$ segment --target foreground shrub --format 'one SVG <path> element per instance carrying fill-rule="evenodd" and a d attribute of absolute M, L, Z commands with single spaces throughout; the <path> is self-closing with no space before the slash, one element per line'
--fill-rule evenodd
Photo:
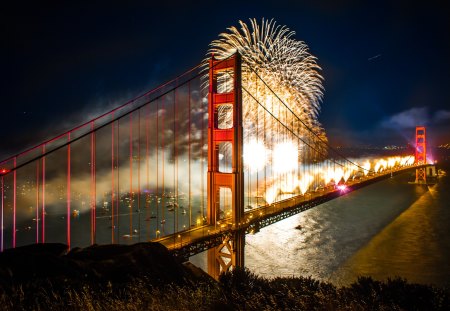
<path fill-rule="evenodd" d="M 8 288 L 0 288 L 0 302 L 1 310 L 123 310 L 284 310 L 450 310 L 450 294 L 448 289 L 409 283 L 405 280 L 398 278 L 380 282 L 367 277 L 360 278 L 353 284 L 347 287 L 338 288 L 331 284 L 315 280 L 309 277 L 264 279 L 245 269 L 237 269 L 221 275 L 219 282 L 205 279 L 188 284 L 179 284 L 175 283 L 155 285 L 155 281 L 145 277 L 137 278 L 125 283 L 94 283 L 87 280 L 76 282 L 67 281 L 62 283 L 48 279 L 31 280 Z"/>

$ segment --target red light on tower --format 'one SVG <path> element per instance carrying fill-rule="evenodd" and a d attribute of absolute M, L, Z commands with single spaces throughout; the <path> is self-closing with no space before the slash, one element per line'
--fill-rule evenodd
<path fill-rule="evenodd" d="M 0 176 L 6 175 L 6 174 L 10 172 L 10 169 L 2 168 L 0 170 Z"/>
<path fill-rule="evenodd" d="M 421 165 L 425 165 L 426 163 L 426 132 L 425 127 L 421 126 L 423 127 L 416 127 L 416 133 L 415 156 L 415 164 L 419 166 Z M 416 169 L 416 183 L 425 184 L 426 184 L 426 174 L 425 167 L 421 167 L 421 168 Z"/>

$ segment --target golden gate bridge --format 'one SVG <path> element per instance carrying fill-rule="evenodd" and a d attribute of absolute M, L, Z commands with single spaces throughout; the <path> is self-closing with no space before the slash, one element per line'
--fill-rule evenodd
<path fill-rule="evenodd" d="M 0 162 L 1 202 L 0 250 L 35 243 L 66 243 L 69 249 L 97 244 L 149 242 L 161 242 L 182 260 L 207 249 L 210 273 L 216 276 L 222 271 L 244 264 L 243 251 L 246 233 L 255 233 L 261 228 L 381 179 L 412 169 L 416 170 L 416 183 L 426 183 L 426 156 L 425 127 L 416 128 L 416 155 L 364 160 L 349 159 L 320 138 L 256 72 L 250 75 L 241 71 L 242 61 L 237 53 L 223 60 L 210 59 L 208 66 L 202 63 L 170 81 L 86 123 Z M 243 117 L 244 110 L 253 118 Z"/>

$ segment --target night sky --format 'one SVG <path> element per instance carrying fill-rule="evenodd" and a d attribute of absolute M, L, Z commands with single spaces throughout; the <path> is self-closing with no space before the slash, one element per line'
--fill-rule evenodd
<path fill-rule="evenodd" d="M 22 1 L 15 7 L 1 6 L 0 19 L 2 36 L 0 97 L 2 113 L 0 125 L 0 157 L 3 158 L 40 142 L 110 109 L 172 78 L 197 64 L 205 57 L 209 43 L 228 27 L 251 18 L 273 18 L 296 32 L 295 38 L 306 42 L 323 70 L 325 93 L 320 119 L 333 145 L 357 146 L 370 144 L 377 146 L 392 144 L 404 145 L 413 139 L 415 125 L 427 125 L 430 144 L 450 143 L 450 12 L 444 1 L 423 1 L 394 1 L 390 4 L 379 1 L 307 1 L 274 1 L 270 4 L 263 1 L 243 2 L 196 1 L 194 6 L 186 2 L 166 1 L 167 5 L 154 5 L 154 1 L 92 2 L 35 1 L 33 5 Z"/>

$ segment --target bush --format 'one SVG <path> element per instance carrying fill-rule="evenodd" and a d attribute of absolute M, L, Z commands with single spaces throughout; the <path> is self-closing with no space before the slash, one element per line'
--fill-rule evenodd
<path fill-rule="evenodd" d="M 101 282 L 94 278 L 70 278 L 60 275 L 56 278 L 42 278 L 23 280 L 19 283 L 0 285 L 0 305 L 2 310 L 112 310 L 233 310 L 450 310 L 450 293 L 449 289 L 410 283 L 401 278 L 389 279 L 385 282 L 377 281 L 369 277 L 361 277 L 354 283 L 347 287 L 338 288 L 332 284 L 319 281 L 309 277 L 299 277 L 266 279 L 256 275 L 247 269 L 237 269 L 220 275 L 219 283 L 207 278 L 193 278 L 188 282 L 178 282 L 178 277 L 172 277 L 173 282 L 169 282 L 159 273 L 153 278 L 148 274 L 121 281 L 113 280 Z"/>

